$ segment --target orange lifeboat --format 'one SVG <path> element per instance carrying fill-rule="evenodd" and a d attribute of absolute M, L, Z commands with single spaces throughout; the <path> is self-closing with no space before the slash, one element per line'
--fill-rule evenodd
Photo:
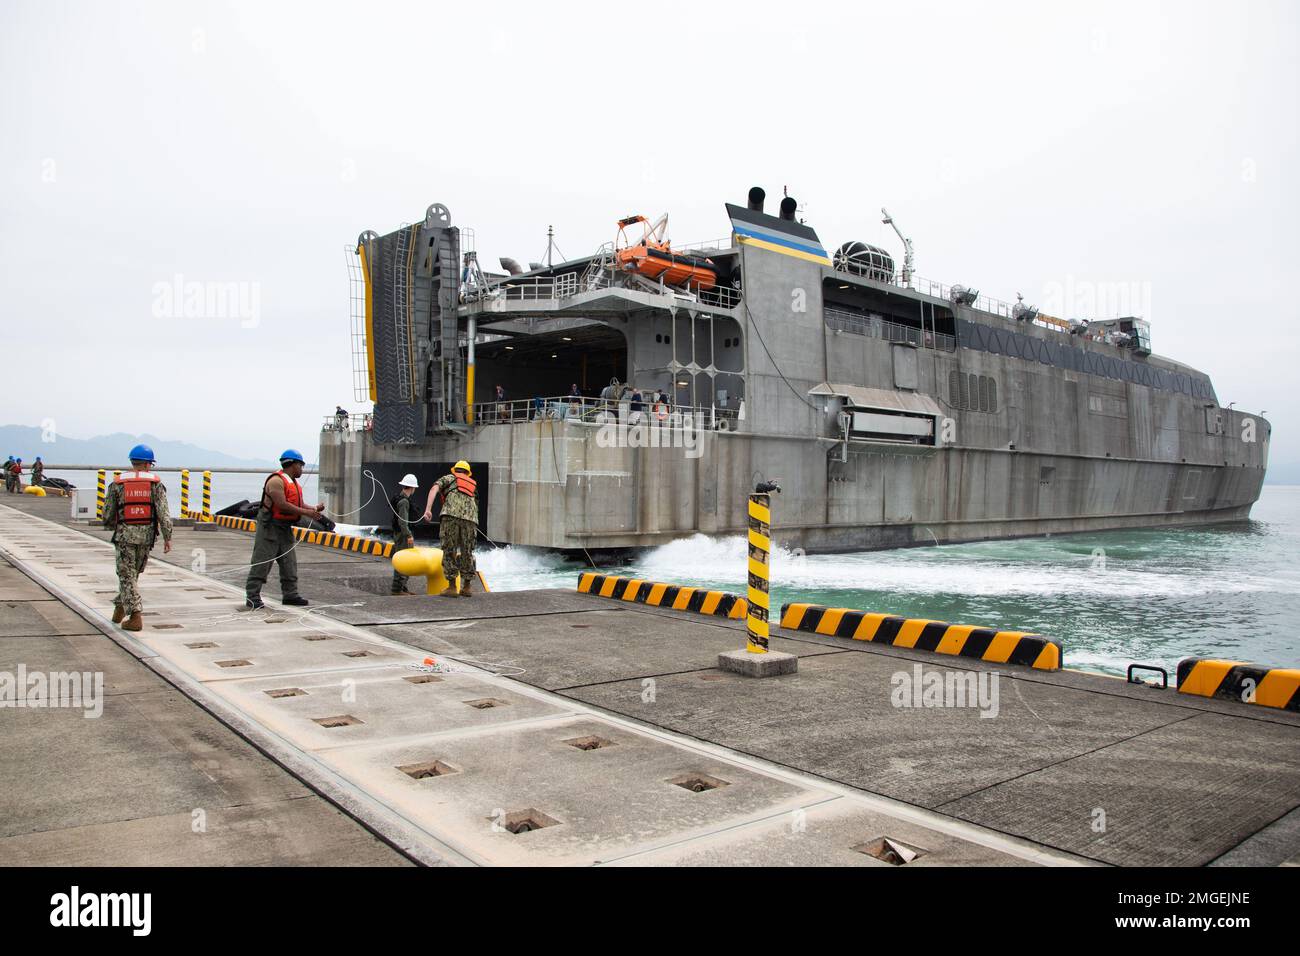
<path fill-rule="evenodd" d="M 717 283 L 717 269 L 710 259 L 674 253 L 667 239 L 663 234 L 666 230 L 667 215 L 651 225 L 644 217 L 637 215 L 618 221 L 619 236 L 615 244 L 615 258 L 621 270 L 631 272 L 672 285 L 698 290 L 712 289 Z M 643 236 L 635 244 L 628 243 L 625 232 L 627 227 L 637 223 L 644 224 Z"/>

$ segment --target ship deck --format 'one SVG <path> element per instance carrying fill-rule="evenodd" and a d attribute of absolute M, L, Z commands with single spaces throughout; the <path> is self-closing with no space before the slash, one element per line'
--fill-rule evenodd
<path fill-rule="evenodd" d="M 471 600 L 388 596 L 389 563 L 381 559 L 302 545 L 299 572 L 311 608 L 237 612 L 252 537 L 222 528 L 178 528 L 171 555 L 158 548 L 142 580 L 146 629 L 131 636 L 108 623 L 115 574 L 105 531 L 67 521 L 67 500 L 8 497 L 0 503 L 0 670 L 104 672 L 104 716 L 89 721 L 74 709 L 0 709 L 0 772 L 15 783 L 0 798 L 0 856 L 12 863 L 169 863 L 738 864 L 787 863 L 889 865 L 854 849 L 884 836 L 922 850 L 917 865 L 1271 865 L 1300 863 L 1300 714 L 1181 695 L 1092 674 L 1001 667 L 1000 706 L 993 720 L 970 708 L 891 707 L 891 680 L 900 670 L 945 673 L 999 669 L 997 665 L 774 629 L 773 647 L 800 657 L 797 674 L 756 681 L 716 669 L 717 654 L 743 645 L 743 624 L 557 590 L 480 594 Z M 217 838 L 198 843 L 191 828 L 197 807 Z M 452 671 L 425 675 L 418 666 L 431 653 Z M 508 827 L 529 815 L 546 825 L 518 835 Z M 704 793 L 679 785 L 698 777 L 713 783 Z M 586 751 L 572 744 L 590 736 L 608 743 Z M 442 768 L 418 779 L 409 772 L 437 761 Z"/>

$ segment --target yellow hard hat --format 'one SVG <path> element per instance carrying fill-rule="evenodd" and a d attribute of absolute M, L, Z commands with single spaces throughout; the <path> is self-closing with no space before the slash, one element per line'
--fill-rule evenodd
<path fill-rule="evenodd" d="M 468 462 L 464 460 L 460 460 L 453 465 L 452 471 L 462 471 L 468 475 L 472 474 L 471 468 Z"/>

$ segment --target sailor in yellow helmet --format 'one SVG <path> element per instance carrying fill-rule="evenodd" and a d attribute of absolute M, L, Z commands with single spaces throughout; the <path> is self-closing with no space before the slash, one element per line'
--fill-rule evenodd
<path fill-rule="evenodd" d="M 439 535 L 443 553 L 443 570 L 451 586 L 444 594 L 471 597 L 471 584 L 477 572 L 474 552 L 478 523 L 478 504 L 475 481 L 468 462 L 462 460 L 455 463 L 450 473 L 439 479 L 430 487 L 423 519 L 427 522 L 431 521 L 434 504 L 439 493 L 444 497 L 440 518 Z"/>

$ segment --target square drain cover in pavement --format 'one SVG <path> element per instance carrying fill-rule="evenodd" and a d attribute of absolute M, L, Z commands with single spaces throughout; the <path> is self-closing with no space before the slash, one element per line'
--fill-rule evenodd
<path fill-rule="evenodd" d="M 298 696 L 305 696 L 307 692 L 299 688 L 281 688 L 277 689 L 266 690 L 264 693 L 273 698 L 284 698 Z"/>
<path fill-rule="evenodd" d="M 483 698 L 472 700 L 464 701 L 464 703 L 476 709 L 489 709 L 504 706 L 508 706 L 506 702 L 493 698 Z"/>
<path fill-rule="evenodd" d="M 870 856 L 895 866 L 907 864 L 924 855 L 926 851 L 905 844 L 894 839 L 881 837 L 853 847 L 854 851 Z"/>
<path fill-rule="evenodd" d="M 323 641 L 332 639 L 329 635 L 313 634 L 311 635 L 306 635 L 303 639 L 310 642 Z"/>
<path fill-rule="evenodd" d="M 196 642 L 186 643 L 184 646 L 191 649 L 204 649 L 215 648 L 219 646 L 217 643 L 208 641 L 204 641 L 200 642 Z"/>
<path fill-rule="evenodd" d="M 434 760 L 425 762 L 400 766 L 395 768 L 416 780 L 458 773 L 458 769 L 439 760 Z"/>
<path fill-rule="evenodd" d="M 442 682 L 444 678 L 431 674 L 422 674 L 404 677 L 403 680 L 415 684 L 420 684 Z"/>
<path fill-rule="evenodd" d="M 335 728 L 354 725 L 358 725 L 364 722 L 352 715 L 337 715 L 337 716 L 318 718 L 313 718 L 313 721 L 326 728 Z"/>
<path fill-rule="evenodd" d="M 673 778 L 667 782 L 695 793 L 700 793 L 729 786 L 729 782 L 720 779 L 706 774 L 696 773 L 690 773 Z"/>
<path fill-rule="evenodd" d="M 218 661 L 214 662 L 216 666 L 224 668 L 230 668 L 247 666 L 251 666 L 252 662 L 244 659 L 238 659 L 234 660 Z"/>
<path fill-rule="evenodd" d="M 505 814 L 503 818 L 496 815 L 489 818 L 493 823 L 493 828 L 503 830 L 517 835 L 560 824 L 559 821 L 534 808 L 527 809 Z"/>
<path fill-rule="evenodd" d="M 361 650 L 355 650 L 351 651 L 343 652 L 343 656 L 351 658 L 361 658 L 370 656 L 368 651 Z"/>
<path fill-rule="evenodd" d="M 605 738 L 593 735 L 567 739 L 562 742 L 579 750 L 588 751 L 614 746 L 613 742 Z"/>

